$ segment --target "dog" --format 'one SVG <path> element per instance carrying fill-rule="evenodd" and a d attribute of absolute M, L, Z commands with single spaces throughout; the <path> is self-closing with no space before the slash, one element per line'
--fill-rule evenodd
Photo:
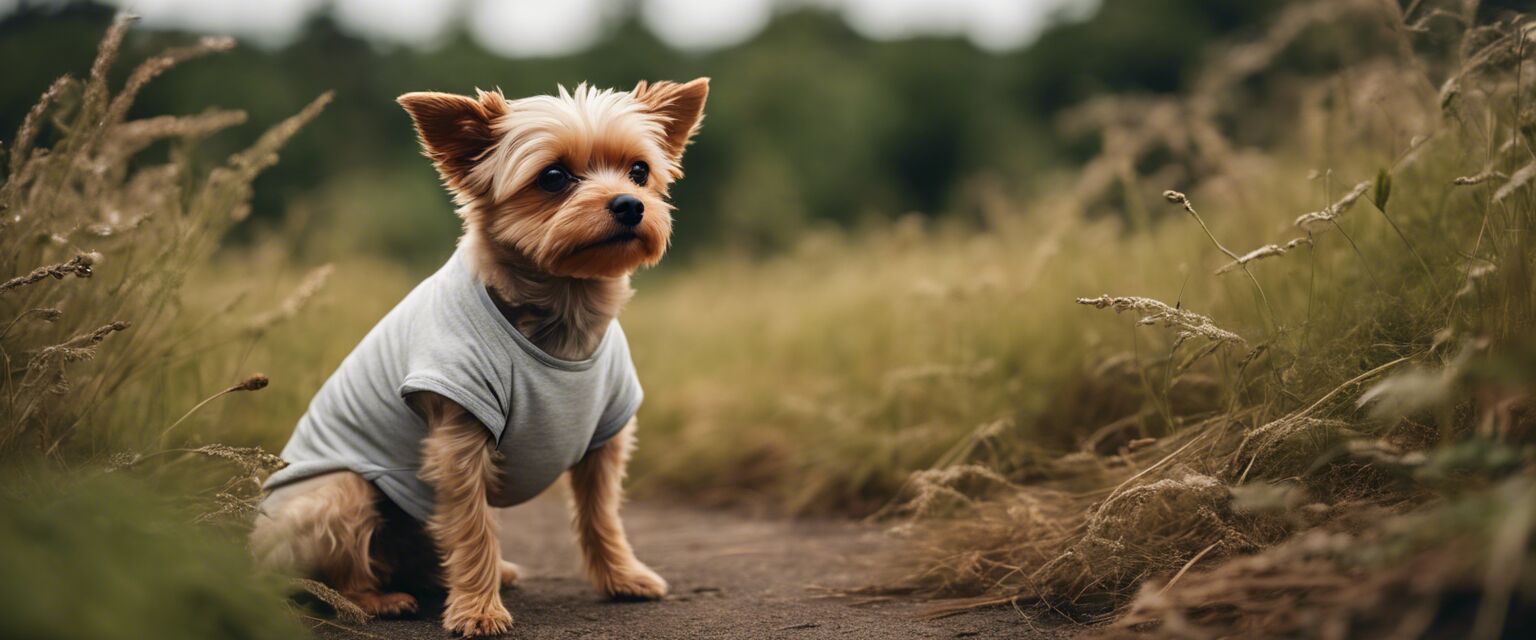
<path fill-rule="evenodd" d="M 633 293 L 628 280 L 635 270 L 657 264 L 669 246 L 672 222 L 669 188 L 682 176 L 681 160 L 702 119 L 710 81 L 703 77 L 689 82 L 642 82 L 629 91 L 601 90 L 585 85 L 553 95 L 510 100 L 497 91 L 471 96 L 424 92 L 399 97 L 462 219 L 463 231 L 453 258 L 406 297 L 365 337 L 318 392 L 282 454 L 288 466 L 272 475 L 251 535 L 252 551 L 261 567 L 319 578 L 371 615 L 415 613 L 416 597 L 393 587 L 420 578 L 447 588 L 442 626 L 465 637 L 508 632 L 513 621 L 498 592 L 518 580 L 517 566 L 501 558 L 494 508 L 529 500 L 568 472 L 574 524 L 588 577 L 600 591 L 616 599 L 659 599 L 667 593 L 667 582 L 636 558 L 620 520 L 621 487 L 635 439 L 635 415 L 642 395 L 617 315 Z"/>

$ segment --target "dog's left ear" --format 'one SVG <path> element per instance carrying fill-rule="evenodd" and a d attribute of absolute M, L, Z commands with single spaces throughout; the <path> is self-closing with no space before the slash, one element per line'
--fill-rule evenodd
<path fill-rule="evenodd" d="M 471 190 L 470 171 L 482 156 L 497 140 L 492 128 L 493 122 L 507 112 L 507 103 L 501 93 L 480 91 L 476 97 L 434 92 L 417 92 L 405 94 L 396 99 L 411 117 L 420 138 L 424 153 L 432 160 L 449 186 L 462 191 Z"/>
<path fill-rule="evenodd" d="M 679 161 L 685 148 L 698 129 L 703 117 L 703 111 L 709 89 L 709 78 L 703 77 L 681 84 L 669 81 L 650 83 L 642 81 L 631 91 L 635 99 L 645 105 L 650 112 L 659 116 L 663 125 L 663 146 L 674 162 Z"/>

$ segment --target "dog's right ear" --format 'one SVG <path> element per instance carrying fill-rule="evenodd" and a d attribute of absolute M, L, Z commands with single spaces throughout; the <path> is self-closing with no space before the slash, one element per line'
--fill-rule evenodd
<path fill-rule="evenodd" d="M 433 92 L 415 92 L 402 95 L 396 100 L 412 118 L 425 154 L 433 161 L 445 181 L 451 187 L 461 191 L 470 190 L 469 178 L 470 170 L 496 141 L 492 123 L 507 112 L 507 103 L 501 93 L 480 91 L 476 98 L 452 94 Z"/>

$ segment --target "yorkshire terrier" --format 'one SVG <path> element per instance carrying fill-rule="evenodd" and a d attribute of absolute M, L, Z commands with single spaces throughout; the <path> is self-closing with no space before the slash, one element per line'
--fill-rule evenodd
<path fill-rule="evenodd" d="M 447 588 L 442 626 L 466 637 L 507 633 L 513 621 L 498 592 L 518 580 L 517 566 L 502 559 L 494 509 L 531 499 L 568 471 L 574 523 L 588 576 L 601 592 L 618 599 L 657 599 L 666 595 L 668 583 L 635 557 L 619 517 L 622 484 L 632 448 L 641 393 L 617 314 L 631 296 L 630 273 L 659 262 L 669 245 L 672 221 L 668 190 L 681 175 L 681 156 L 700 125 L 709 81 L 642 83 L 628 92 L 580 87 L 557 95 L 508 100 L 498 91 L 473 96 L 411 92 L 398 99 L 413 121 L 421 143 L 459 208 L 464 230 L 453 258 L 406 297 L 358 345 L 316 395 L 283 452 L 288 466 L 271 476 L 251 542 L 259 564 L 275 569 L 320 578 L 371 615 L 414 613 L 413 574 Z"/>

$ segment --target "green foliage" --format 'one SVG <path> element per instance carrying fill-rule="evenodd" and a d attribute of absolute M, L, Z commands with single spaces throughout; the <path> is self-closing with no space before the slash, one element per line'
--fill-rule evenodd
<path fill-rule="evenodd" d="M 160 492 L 117 474 L 88 478 L 51 478 L 49 488 L 38 477 L 25 481 L 34 488 L 20 492 L 14 483 L 0 501 L 0 589 L 0 637 L 42 640 L 89 638 L 100 640 L 179 639 L 291 639 L 305 634 L 293 616 L 284 615 L 280 585 L 257 577 L 237 534 L 190 524 L 191 514 L 166 507 Z"/>

